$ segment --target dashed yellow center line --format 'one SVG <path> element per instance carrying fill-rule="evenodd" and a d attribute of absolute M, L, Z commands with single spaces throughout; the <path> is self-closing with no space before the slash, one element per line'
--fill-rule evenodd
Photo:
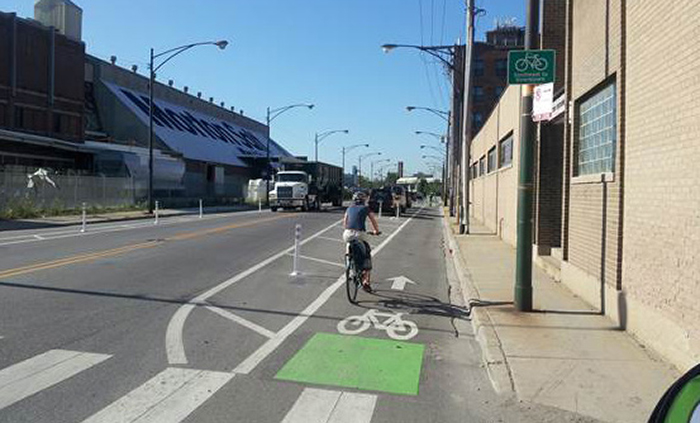
<path fill-rule="evenodd" d="M 295 216 L 297 214 L 286 214 L 272 218 L 261 219 L 214 228 L 184 233 L 160 240 L 127 245 L 122 247 L 89 253 L 81 254 L 50 261 L 37 263 L 30 265 L 0 271 L 0 278 L 7 278 L 34 272 L 44 270 L 80 263 L 92 261 L 102 258 L 110 257 L 138 250 L 155 247 L 165 241 L 177 241 L 188 240 L 212 234 L 219 233 L 239 228 L 253 226 L 259 224 Z"/>

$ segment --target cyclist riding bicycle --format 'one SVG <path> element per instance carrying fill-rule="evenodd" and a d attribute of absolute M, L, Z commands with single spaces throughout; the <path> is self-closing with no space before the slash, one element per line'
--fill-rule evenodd
<path fill-rule="evenodd" d="M 367 197 L 363 192 L 356 192 L 353 196 L 353 205 L 348 208 L 344 216 L 343 223 L 344 230 L 343 235 L 343 240 L 348 244 L 356 240 L 361 242 L 357 243 L 364 249 L 364 260 L 360 263 L 363 270 L 362 286 L 365 291 L 371 292 L 370 282 L 372 265 L 371 256 L 371 250 L 366 237 L 366 220 L 368 217 L 374 230 L 373 235 L 379 235 L 380 233 L 377 221 L 371 209 L 365 204 Z"/>

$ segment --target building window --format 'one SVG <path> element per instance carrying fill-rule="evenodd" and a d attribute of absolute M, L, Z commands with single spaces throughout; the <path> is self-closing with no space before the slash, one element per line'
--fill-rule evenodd
<path fill-rule="evenodd" d="M 474 86 L 473 101 L 476 102 L 482 102 L 484 99 L 484 88 L 481 86 Z"/>
<path fill-rule="evenodd" d="M 501 96 L 505 88 L 506 87 L 500 86 L 496 86 L 495 88 L 494 86 L 494 91 L 495 99 L 498 100 Z"/>
<path fill-rule="evenodd" d="M 485 156 L 482 156 L 479 161 L 479 176 L 483 176 L 485 173 Z"/>
<path fill-rule="evenodd" d="M 474 76 L 483 76 L 484 74 L 484 63 L 483 59 L 476 59 L 474 62 L 474 67 L 473 72 L 474 70 Z"/>
<path fill-rule="evenodd" d="M 24 108 L 20 107 L 15 107 L 14 126 L 16 128 L 25 128 L 25 117 Z"/>
<path fill-rule="evenodd" d="M 615 92 L 616 86 L 614 82 L 599 90 L 580 104 L 577 111 L 578 127 L 577 164 L 576 168 L 577 176 L 614 171 L 614 166 L 616 142 L 616 96 Z"/>
<path fill-rule="evenodd" d="M 512 134 L 506 138 L 500 141 L 499 150 L 499 168 L 511 165 L 513 156 L 513 139 Z"/>
<path fill-rule="evenodd" d="M 496 148 L 494 145 L 488 152 L 488 164 L 487 162 L 488 167 L 487 169 L 488 173 L 490 173 L 496 170 L 497 158 L 497 153 Z"/>
<path fill-rule="evenodd" d="M 497 76 L 501 76 L 502 77 L 507 75 L 507 71 L 508 65 L 507 59 L 497 59 L 495 63 L 495 72 Z"/>
<path fill-rule="evenodd" d="M 479 112 L 474 112 L 472 115 L 472 121 L 473 129 L 477 130 L 480 129 L 483 124 L 483 114 Z"/>

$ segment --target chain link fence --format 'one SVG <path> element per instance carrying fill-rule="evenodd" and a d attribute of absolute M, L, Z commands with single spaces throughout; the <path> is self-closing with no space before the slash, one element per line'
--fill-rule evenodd
<path fill-rule="evenodd" d="M 37 212 L 80 209 L 85 202 L 90 208 L 126 208 L 135 206 L 147 196 L 147 189 L 131 177 L 108 177 L 103 175 L 87 174 L 72 172 L 61 173 L 33 168 L 17 166 L 5 166 L 0 168 L 0 215 L 11 216 L 21 210 L 25 213 Z"/>

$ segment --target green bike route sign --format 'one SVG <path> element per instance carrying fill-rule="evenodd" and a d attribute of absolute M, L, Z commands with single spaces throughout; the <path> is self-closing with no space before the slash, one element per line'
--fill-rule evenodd
<path fill-rule="evenodd" d="M 541 84 L 554 82 L 555 74 L 555 59 L 556 55 L 555 50 L 514 50 L 509 52 L 508 57 L 508 84 Z"/>

